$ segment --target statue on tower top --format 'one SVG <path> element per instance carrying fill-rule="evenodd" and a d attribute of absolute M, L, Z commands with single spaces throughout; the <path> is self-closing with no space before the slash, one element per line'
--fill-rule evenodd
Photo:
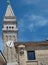
<path fill-rule="evenodd" d="M 10 0 L 7 0 L 7 3 L 10 4 Z"/>

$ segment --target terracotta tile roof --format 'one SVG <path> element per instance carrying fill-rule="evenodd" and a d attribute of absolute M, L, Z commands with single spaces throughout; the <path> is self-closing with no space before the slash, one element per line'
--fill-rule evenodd
<path fill-rule="evenodd" d="M 0 52 L 4 59 L 6 63 L 7 63 L 7 62 L 2 52 L 1 53 L 1 49 Z"/>
<path fill-rule="evenodd" d="M 44 41 L 40 42 L 14 42 L 15 47 L 17 47 L 19 45 L 31 46 L 48 46 L 48 41 Z"/>

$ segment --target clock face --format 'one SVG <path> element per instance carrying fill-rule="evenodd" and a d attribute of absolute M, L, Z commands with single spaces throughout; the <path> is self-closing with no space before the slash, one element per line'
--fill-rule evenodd
<path fill-rule="evenodd" d="M 13 41 L 8 41 L 7 44 L 8 47 L 14 47 L 14 45 Z"/>

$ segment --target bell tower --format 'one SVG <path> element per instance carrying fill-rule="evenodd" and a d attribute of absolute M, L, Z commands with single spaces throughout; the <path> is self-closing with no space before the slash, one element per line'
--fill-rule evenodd
<path fill-rule="evenodd" d="M 16 52 L 14 46 L 13 47 L 9 46 L 11 45 L 10 43 L 7 47 L 7 42 L 10 41 L 12 41 L 14 45 L 14 42 L 17 42 L 18 32 L 17 24 L 17 20 L 12 9 L 11 4 L 10 6 L 10 1 L 8 0 L 8 4 L 6 12 L 3 20 L 2 29 L 2 37 L 4 45 L 4 54 L 7 60 L 7 62 L 12 62 L 16 61 Z"/>

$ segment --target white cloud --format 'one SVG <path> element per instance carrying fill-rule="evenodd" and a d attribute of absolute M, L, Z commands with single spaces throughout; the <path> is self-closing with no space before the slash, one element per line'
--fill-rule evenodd
<path fill-rule="evenodd" d="M 29 21 L 35 26 L 44 26 L 48 23 L 48 19 L 45 18 L 41 16 L 35 15 L 31 15 L 33 14 L 29 15 L 28 14 L 27 18 L 28 16 L 27 21 Z"/>
<path fill-rule="evenodd" d="M 41 0 L 21 0 L 23 4 L 36 4 Z"/>
<path fill-rule="evenodd" d="M 19 32 L 22 31 L 20 32 L 24 32 L 25 28 L 24 30 L 25 26 L 24 28 L 24 20 L 22 19 L 21 18 L 18 24 L 20 26 L 18 26 L 19 28 Z"/>
<path fill-rule="evenodd" d="M 22 32 L 28 29 L 29 30 L 32 32 L 34 29 L 42 27 L 48 24 L 48 19 L 45 18 L 41 16 L 37 15 L 29 14 L 31 15 L 24 15 L 24 17 L 20 19 L 20 23 L 19 21 L 20 25 L 19 26 L 21 30 L 24 30 Z"/>
<path fill-rule="evenodd" d="M 29 27 L 28 27 L 31 32 L 33 31 L 34 25 L 32 24 L 30 24 Z"/>
<path fill-rule="evenodd" d="M 30 15 L 29 18 L 33 23 L 34 21 L 34 25 L 39 26 L 44 26 L 48 23 L 48 19 L 43 18 L 45 17 L 34 15 Z"/>

